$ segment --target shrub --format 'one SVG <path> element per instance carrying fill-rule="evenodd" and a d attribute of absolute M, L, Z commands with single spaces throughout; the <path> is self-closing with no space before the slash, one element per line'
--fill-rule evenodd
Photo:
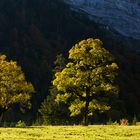
<path fill-rule="evenodd" d="M 124 118 L 125 119 L 121 119 L 120 121 L 120 125 L 129 125 L 129 124 L 128 120 Z"/>
<path fill-rule="evenodd" d="M 16 127 L 21 128 L 27 127 L 26 126 L 25 122 L 20 120 L 20 121 L 17 122 Z"/>
<path fill-rule="evenodd" d="M 107 123 L 107 125 L 119 125 L 116 120 L 114 123 L 111 119 L 111 117 Z"/>
<path fill-rule="evenodd" d="M 32 125 L 33 126 L 38 126 L 42 125 L 42 122 L 41 122 L 37 120 L 33 122 Z"/>
<path fill-rule="evenodd" d="M 10 127 L 15 127 L 15 123 L 13 122 L 11 122 L 10 125 Z"/>
<path fill-rule="evenodd" d="M 135 115 L 132 122 L 132 125 L 136 125 L 137 121 L 137 119 Z"/>
<path fill-rule="evenodd" d="M 140 125 L 140 122 L 136 122 L 136 125 Z"/>
<path fill-rule="evenodd" d="M 3 127 L 8 127 L 8 122 L 3 122 Z"/>
<path fill-rule="evenodd" d="M 113 125 L 118 125 L 120 124 L 116 121 L 111 124 Z"/>
<path fill-rule="evenodd" d="M 112 119 L 110 118 L 107 123 L 107 125 L 112 125 L 113 123 Z"/>

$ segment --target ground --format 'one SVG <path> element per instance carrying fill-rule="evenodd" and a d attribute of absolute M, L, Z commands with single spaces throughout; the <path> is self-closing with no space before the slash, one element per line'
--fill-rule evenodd
<path fill-rule="evenodd" d="M 0 140 L 140 140 L 140 126 L 129 126 L 103 125 L 95 126 L 97 125 L 93 126 L 89 126 L 87 127 L 81 126 L 43 126 L 37 127 L 19 128 L 0 128 Z"/>

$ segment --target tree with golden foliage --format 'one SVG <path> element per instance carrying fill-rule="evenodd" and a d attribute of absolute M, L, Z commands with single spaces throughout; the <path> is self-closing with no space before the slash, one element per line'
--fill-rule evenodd
<path fill-rule="evenodd" d="M 22 107 L 26 107 L 29 108 L 31 107 L 31 103 L 30 102 L 31 96 L 34 91 L 34 88 L 32 84 L 27 82 L 23 73 L 20 66 L 18 66 L 16 62 L 12 61 L 8 62 L 7 60 L 6 62 L 6 56 L 4 55 L 0 55 L 0 117 L 2 118 L 3 113 L 15 104 L 18 103 L 20 103 Z"/>
<path fill-rule="evenodd" d="M 69 54 L 69 59 L 70 61 L 62 71 L 58 72 L 56 72 L 55 77 L 53 81 L 53 86 L 54 84 L 57 88 L 59 92 L 56 97 L 56 101 L 59 102 L 66 102 L 64 103 L 70 102 L 70 104 L 69 108 L 71 112 L 71 116 L 75 116 L 81 114 L 83 115 L 84 125 L 88 125 L 88 116 L 92 116 L 93 115 L 95 110 L 105 111 L 110 109 L 110 105 L 106 102 L 110 95 L 117 95 L 118 93 L 118 88 L 115 84 L 114 81 L 117 75 L 118 66 L 117 65 L 112 54 L 104 48 L 102 47 L 102 43 L 99 39 L 95 39 L 89 38 L 78 43 L 70 49 Z"/>

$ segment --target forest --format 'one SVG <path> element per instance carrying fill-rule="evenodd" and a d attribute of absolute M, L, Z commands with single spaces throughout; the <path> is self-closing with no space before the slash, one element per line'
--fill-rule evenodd
<path fill-rule="evenodd" d="M 126 118 L 131 124 L 134 119 L 140 120 L 140 90 L 139 86 L 140 80 L 140 54 L 139 52 L 140 40 L 129 37 L 125 37 L 118 33 L 112 29 L 108 30 L 101 23 L 100 25 L 89 19 L 86 15 L 77 13 L 76 11 L 71 10 L 69 6 L 60 0 L 52 0 L 54 1 L 46 0 L 10 0 L 12 1 L 4 0 L 0 0 L 0 73 L 0 113 L 1 117 L 0 120 L 2 125 L 6 122 L 8 126 L 12 123 L 16 124 L 19 120 L 23 121 L 28 125 L 32 125 L 33 123 L 42 124 L 62 125 L 67 124 L 82 124 L 84 119 L 87 126 L 87 114 L 83 120 L 84 111 L 82 108 L 80 114 L 76 109 L 73 102 L 70 107 L 69 100 L 65 105 L 61 92 L 66 91 L 65 86 L 67 87 L 67 80 L 63 81 L 64 78 L 70 78 L 67 74 L 63 75 L 64 68 L 66 73 L 71 70 L 68 68 L 75 68 L 79 66 L 74 66 L 70 63 L 70 59 L 74 59 L 73 65 L 75 61 L 80 62 L 75 58 L 74 54 L 70 56 L 70 51 L 74 45 L 89 38 L 100 39 L 102 48 L 111 54 L 108 58 L 111 69 L 103 70 L 109 73 L 113 68 L 117 70 L 117 76 L 114 72 L 110 76 L 117 85 L 117 89 L 110 85 L 112 90 L 115 95 L 111 95 L 108 99 L 111 107 L 105 105 L 99 106 L 91 106 L 88 120 L 88 124 L 106 124 L 109 120 L 114 122 L 115 121 L 119 122 L 121 118 Z M 65 94 L 65 99 L 71 98 L 71 100 L 75 99 L 76 105 L 81 107 L 81 101 L 85 100 L 85 94 L 75 94 L 81 92 L 83 84 L 79 82 L 77 87 L 68 90 L 67 92 L 74 93 L 73 96 L 67 98 Z M 9 91 L 2 85 L 6 78 L 12 81 L 8 86 L 10 89 Z M 8 100 L 4 101 L 5 95 L 9 95 L 7 99 L 14 96 L 8 104 Z M 63 79 L 56 76 L 61 70 Z M 107 92 L 108 88 L 99 87 L 95 93 L 102 88 Z M 87 86 L 90 82 L 79 80 L 82 81 Z M 83 98 L 80 102 L 76 97 Z M 83 79 L 81 73 L 79 75 L 81 79 Z M 114 58 L 110 61 L 112 55 Z M 91 59 L 87 62 L 93 62 Z M 111 62 L 115 62 L 113 64 L 111 67 Z M 97 40 L 95 42 L 101 44 Z M 17 95 L 22 94 L 22 97 Z M 71 85 L 75 83 L 72 81 Z M 5 78 L 3 80 L 3 74 Z M 64 102 L 58 102 L 63 100 Z M 106 100 L 105 98 L 101 100 Z M 74 114 L 72 113 L 74 109 Z"/>

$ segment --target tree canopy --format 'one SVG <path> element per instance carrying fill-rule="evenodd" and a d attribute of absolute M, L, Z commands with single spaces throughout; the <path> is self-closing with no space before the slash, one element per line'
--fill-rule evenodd
<path fill-rule="evenodd" d="M 17 103 L 20 103 L 22 107 L 26 107 L 30 108 L 31 107 L 31 103 L 30 102 L 31 96 L 34 91 L 34 88 L 32 84 L 27 82 L 23 73 L 20 66 L 18 66 L 16 62 L 12 61 L 8 62 L 7 60 L 6 62 L 6 56 L 4 55 L 0 55 L 0 115 L 1 117 L 2 113 L 9 109 L 11 106 Z"/>
<path fill-rule="evenodd" d="M 84 125 L 88 125 L 88 116 L 92 116 L 93 115 L 95 110 L 105 111 L 110 109 L 110 107 L 108 103 L 108 98 L 113 95 L 117 95 L 118 93 L 118 88 L 115 83 L 115 79 L 117 75 L 117 73 L 118 67 L 112 54 L 104 48 L 102 47 L 102 43 L 99 39 L 95 39 L 89 38 L 78 43 L 70 49 L 69 54 L 69 62 L 63 70 L 59 72 L 56 72 L 54 81 L 53 82 L 59 92 L 56 97 L 56 101 L 59 102 L 63 102 L 67 103 L 70 102 L 70 106 L 69 107 L 71 114 L 71 116 L 75 116 L 81 114 L 83 114 Z"/>

